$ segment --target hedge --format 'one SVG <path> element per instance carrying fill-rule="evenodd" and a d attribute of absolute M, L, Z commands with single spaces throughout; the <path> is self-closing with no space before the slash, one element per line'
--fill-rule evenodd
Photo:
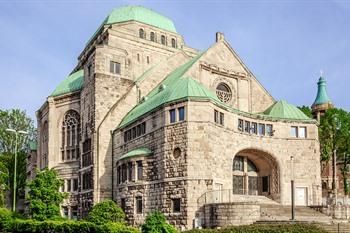
<path fill-rule="evenodd" d="M 71 220 L 61 221 L 55 221 L 51 220 L 43 221 L 29 220 L 15 219 L 7 223 L 4 229 L 0 229 L 6 232 L 17 233 L 41 233 L 45 232 L 50 233 L 119 233 L 123 232 L 128 233 L 140 233 L 136 228 L 130 227 L 122 223 L 110 223 L 99 225 L 90 222 L 82 221 L 75 221 Z"/>
<path fill-rule="evenodd" d="M 186 233 L 327 233 L 327 231 L 316 225 L 312 224 L 280 224 L 282 225 L 274 224 L 265 224 L 267 225 L 260 224 L 256 224 L 258 225 L 236 226 L 219 229 L 195 229 L 183 232 Z"/>

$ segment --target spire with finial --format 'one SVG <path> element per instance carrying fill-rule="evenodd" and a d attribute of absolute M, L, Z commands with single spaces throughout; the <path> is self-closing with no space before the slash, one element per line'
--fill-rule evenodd
<path fill-rule="evenodd" d="M 320 77 L 318 83 L 317 82 L 318 88 L 317 95 L 315 100 L 313 104 L 314 105 L 319 105 L 324 104 L 331 103 L 331 101 L 329 97 L 328 96 L 326 88 L 326 81 L 323 76 L 323 72 L 321 69 L 320 73 Z"/>
<path fill-rule="evenodd" d="M 320 76 L 319 80 L 317 84 L 318 85 L 318 89 L 317 93 L 316 98 L 312 106 L 312 111 L 315 118 L 320 119 L 320 116 L 324 114 L 326 110 L 333 107 L 331 100 L 328 95 L 327 93 L 326 86 L 326 81 L 323 74 L 323 73 L 322 69 L 320 72 Z"/>

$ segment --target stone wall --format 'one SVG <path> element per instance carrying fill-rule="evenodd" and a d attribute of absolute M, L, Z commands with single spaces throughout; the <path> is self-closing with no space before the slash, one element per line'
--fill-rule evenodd
<path fill-rule="evenodd" d="M 252 224 L 260 219 L 260 205 L 256 204 L 248 203 L 219 203 L 221 204 L 215 203 L 217 204 L 208 204 L 203 207 L 204 213 L 204 218 L 202 223 L 204 228 L 213 228 L 229 226 L 242 225 L 247 225 Z"/>

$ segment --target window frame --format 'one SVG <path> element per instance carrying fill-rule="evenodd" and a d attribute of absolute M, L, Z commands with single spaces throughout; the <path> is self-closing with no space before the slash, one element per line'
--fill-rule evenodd
<path fill-rule="evenodd" d="M 172 212 L 175 213 L 180 213 L 181 211 L 181 198 L 173 198 L 172 201 Z"/>
<path fill-rule="evenodd" d="M 110 73 L 117 75 L 120 75 L 121 73 L 121 63 L 117 62 L 111 60 L 110 63 Z"/>
<path fill-rule="evenodd" d="M 135 208 L 136 214 L 142 214 L 143 212 L 143 200 L 142 196 L 136 196 L 135 199 Z"/>
<path fill-rule="evenodd" d="M 169 112 L 169 122 L 171 123 L 175 123 L 176 121 L 176 109 L 170 109 Z"/>

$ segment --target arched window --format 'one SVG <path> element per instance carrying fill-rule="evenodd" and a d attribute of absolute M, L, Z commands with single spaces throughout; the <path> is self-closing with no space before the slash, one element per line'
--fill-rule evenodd
<path fill-rule="evenodd" d="M 173 48 L 176 48 L 177 47 L 176 42 L 176 41 L 173 37 L 171 40 L 171 44 Z"/>
<path fill-rule="evenodd" d="M 226 103 L 229 102 L 232 98 L 232 94 L 231 90 L 228 85 L 224 83 L 221 83 L 217 86 L 216 91 L 217 96 L 222 102 Z"/>
<path fill-rule="evenodd" d="M 161 44 L 166 45 L 166 39 L 164 35 L 162 35 L 161 38 Z"/>
<path fill-rule="evenodd" d="M 139 37 L 141 38 L 145 38 L 145 33 L 143 29 L 141 27 L 139 30 Z"/>
<path fill-rule="evenodd" d="M 61 146 L 62 159 L 63 161 L 68 160 L 74 160 L 78 158 L 79 158 L 79 152 L 80 130 L 80 118 L 79 114 L 75 111 L 73 110 L 69 110 L 65 115 L 62 125 L 62 148 Z"/>
<path fill-rule="evenodd" d="M 155 34 L 156 33 L 152 32 L 150 34 L 150 40 L 154 42 L 155 42 Z"/>

